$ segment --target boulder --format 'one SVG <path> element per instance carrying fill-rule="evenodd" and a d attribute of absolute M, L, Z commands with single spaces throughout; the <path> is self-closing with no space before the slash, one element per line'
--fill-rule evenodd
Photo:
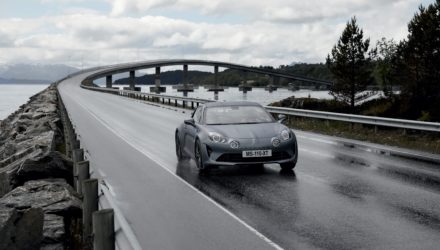
<path fill-rule="evenodd" d="M 19 120 L 31 120 L 33 116 L 33 112 L 28 112 L 24 113 L 23 112 L 20 116 L 19 114 Z"/>
<path fill-rule="evenodd" d="M 50 246 L 54 247 L 54 245 L 59 245 L 59 244 L 63 245 L 64 241 L 65 241 L 66 233 L 64 221 L 64 217 L 53 214 L 44 214 L 43 236 L 42 246 L 47 246 L 47 248 Z"/>
<path fill-rule="evenodd" d="M 21 185 L 26 182 L 32 180 L 44 179 L 51 178 L 61 178 L 71 185 L 73 185 L 73 165 L 72 161 L 62 154 L 56 151 L 52 151 L 47 154 L 38 158 L 34 159 L 28 159 L 23 162 L 20 167 L 17 171 L 15 178 L 15 182 L 17 185 Z"/>
<path fill-rule="evenodd" d="M 54 214 L 62 216 L 66 218 L 77 217 L 81 217 L 81 201 L 78 194 L 73 189 L 64 179 L 46 179 L 42 180 L 38 180 L 26 182 L 23 186 L 18 187 L 13 190 L 0 199 L 0 206 L 12 207 L 15 208 L 30 207 L 43 209 L 44 213 Z"/>
<path fill-rule="evenodd" d="M 23 151 L 18 153 L 10 159 L 5 159 L 3 164 L 7 164 L 9 165 L 0 169 L 0 197 L 11 191 L 13 189 L 31 180 L 35 180 L 53 178 L 61 178 L 71 185 L 73 185 L 73 165 L 72 161 L 62 154 L 56 151 L 48 151 L 45 147 L 44 149 L 38 148 L 34 149 L 30 147 L 29 152 Z"/>
<path fill-rule="evenodd" d="M 50 244 L 42 245 L 40 249 L 41 250 L 64 250 L 65 248 L 63 244 L 61 243 L 56 243 L 54 244 Z"/>
<path fill-rule="evenodd" d="M 34 111 L 36 111 L 37 112 L 44 113 L 48 114 L 46 113 L 56 113 L 57 111 L 57 105 L 53 103 L 48 103 L 46 102 L 44 106 L 40 107 Z"/>
<path fill-rule="evenodd" d="M 43 223 L 44 217 L 42 208 L 20 208 L 22 209 L 4 207 L 0 206 L 0 249 L 18 250 L 25 249 L 39 249 L 40 247 L 43 236 Z"/>

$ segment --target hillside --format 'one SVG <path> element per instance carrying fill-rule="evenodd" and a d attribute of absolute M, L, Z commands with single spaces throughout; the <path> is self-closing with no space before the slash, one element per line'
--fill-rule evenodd
<path fill-rule="evenodd" d="M 72 73 L 79 69 L 70 66 L 59 64 L 52 65 L 38 64 L 16 64 L 12 65 L 0 65 L 0 78 L 3 78 L 2 83 L 27 83 L 43 83 L 52 82 L 60 79 L 71 73 Z"/>

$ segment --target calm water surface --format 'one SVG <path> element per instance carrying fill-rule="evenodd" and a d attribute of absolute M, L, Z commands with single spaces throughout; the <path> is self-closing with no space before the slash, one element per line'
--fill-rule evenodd
<path fill-rule="evenodd" d="M 270 93 L 262 88 L 255 88 L 246 94 L 241 93 L 238 88 L 231 88 L 226 88 L 224 92 L 220 92 L 218 96 L 218 101 L 237 101 L 244 100 L 258 102 L 264 105 L 287 98 L 291 96 L 300 97 L 306 97 L 310 96 L 314 98 L 328 99 L 332 98 L 327 91 L 318 91 L 302 90 L 294 92 L 286 89 L 279 89 L 271 93 Z M 0 84 L 0 120 L 4 119 L 11 113 L 18 109 L 20 105 L 26 103 L 30 97 L 48 87 L 48 84 Z M 193 97 L 214 100 L 214 93 L 208 91 L 202 87 L 196 89 L 192 92 L 188 93 L 188 97 Z M 169 85 L 165 85 L 167 90 L 165 94 L 168 95 L 183 96 L 183 94 L 174 89 Z M 149 86 L 142 86 L 142 92 L 149 92 Z M 121 88 L 124 86 L 118 86 Z"/>
<path fill-rule="evenodd" d="M 30 97 L 48 87 L 50 84 L 0 84 L 0 120 L 4 119 L 10 114 L 19 108 L 20 106 L 28 101 Z"/>
<path fill-rule="evenodd" d="M 323 99 L 331 99 L 333 98 L 328 91 L 315 91 L 307 90 L 291 91 L 287 89 L 279 89 L 271 93 L 270 93 L 263 88 L 254 88 L 249 92 L 245 94 L 239 91 L 238 87 L 232 87 L 226 89 L 218 94 L 218 101 L 241 101 L 243 100 L 257 102 L 265 105 L 293 96 L 298 97 L 309 97 Z M 187 97 L 191 97 L 214 100 L 214 92 L 208 92 L 205 88 L 201 87 L 195 89 L 194 92 L 189 92 Z M 166 88 L 166 95 L 183 96 L 184 93 L 178 92 L 169 85 L 164 85 Z M 142 92 L 150 92 L 149 89 L 150 86 L 141 86 Z M 119 85 L 120 88 L 128 86 L 126 85 L 123 86 Z"/>

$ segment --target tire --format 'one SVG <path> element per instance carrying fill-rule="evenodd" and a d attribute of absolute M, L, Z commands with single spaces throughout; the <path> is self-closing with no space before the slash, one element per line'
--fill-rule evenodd
<path fill-rule="evenodd" d="M 283 171 L 293 170 L 295 168 L 296 164 L 296 162 L 289 162 L 285 163 L 280 163 L 280 166 Z"/>
<path fill-rule="evenodd" d="M 264 169 L 264 164 L 255 164 L 254 167 L 256 169 Z"/>
<path fill-rule="evenodd" d="M 280 166 L 283 171 L 290 171 L 294 169 L 297 163 L 298 157 L 298 147 L 296 139 L 296 136 L 295 138 L 295 150 L 296 156 L 294 160 L 290 162 L 282 163 L 280 163 Z"/>
<path fill-rule="evenodd" d="M 194 154 L 197 167 L 198 168 L 200 173 L 208 173 L 210 168 L 203 163 L 203 155 L 201 149 L 200 141 L 197 138 L 195 145 L 195 149 Z"/>
<path fill-rule="evenodd" d="M 176 155 L 178 160 L 179 161 L 183 160 L 185 158 L 182 150 L 180 140 L 178 134 L 179 133 L 176 133 L 175 138 L 176 151 Z"/>

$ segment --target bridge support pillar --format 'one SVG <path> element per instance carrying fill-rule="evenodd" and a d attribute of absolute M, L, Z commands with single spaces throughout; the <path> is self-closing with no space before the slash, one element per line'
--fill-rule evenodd
<path fill-rule="evenodd" d="M 188 65 L 183 65 L 183 69 L 182 82 L 184 84 L 176 86 L 178 92 L 183 92 L 183 96 L 187 97 L 188 96 L 188 92 L 192 92 L 194 91 L 194 87 L 190 84 L 189 85 L 188 78 Z"/>
<path fill-rule="evenodd" d="M 106 75 L 106 88 L 112 88 L 112 83 L 113 83 L 112 79 L 112 75 L 108 75 L 107 77 Z"/>
<path fill-rule="evenodd" d="M 214 67 L 214 85 L 213 87 L 208 89 L 208 91 L 213 92 L 214 92 L 214 99 L 217 100 L 218 100 L 218 96 L 219 92 L 225 91 L 224 90 L 224 88 L 218 86 L 218 77 L 219 67 L 220 66 L 216 65 Z"/>
<path fill-rule="evenodd" d="M 216 88 L 218 85 L 218 75 L 219 69 L 218 65 L 215 65 L 214 68 L 214 84 Z"/>
<path fill-rule="evenodd" d="M 276 86 L 278 86 L 280 82 L 280 77 L 276 76 L 273 76 L 273 84 Z"/>
<path fill-rule="evenodd" d="M 163 92 L 166 92 L 166 89 L 167 88 L 159 86 L 161 85 L 160 73 L 161 71 L 160 67 L 156 67 L 155 70 L 155 85 L 154 87 L 150 87 L 150 92 L 155 92 L 153 93 L 159 94 Z"/>
<path fill-rule="evenodd" d="M 183 65 L 183 82 L 184 86 L 188 84 L 188 65 Z"/>
<path fill-rule="evenodd" d="M 239 91 L 241 91 L 244 93 L 242 94 L 247 94 L 248 91 L 252 91 L 252 87 L 248 85 L 247 81 L 248 77 L 247 76 L 248 72 L 247 71 L 243 71 L 242 83 L 243 84 L 239 85 Z"/>
<path fill-rule="evenodd" d="M 155 85 L 156 87 L 160 87 L 161 82 L 160 75 L 161 71 L 160 67 L 156 67 L 155 70 Z"/>
<path fill-rule="evenodd" d="M 130 90 L 135 90 L 135 71 L 130 71 L 129 74 L 129 84 Z"/>
<path fill-rule="evenodd" d="M 270 83 L 269 85 L 265 87 L 265 90 L 269 91 L 271 93 L 274 91 L 276 91 L 278 87 L 279 77 L 277 76 L 270 75 Z"/>

